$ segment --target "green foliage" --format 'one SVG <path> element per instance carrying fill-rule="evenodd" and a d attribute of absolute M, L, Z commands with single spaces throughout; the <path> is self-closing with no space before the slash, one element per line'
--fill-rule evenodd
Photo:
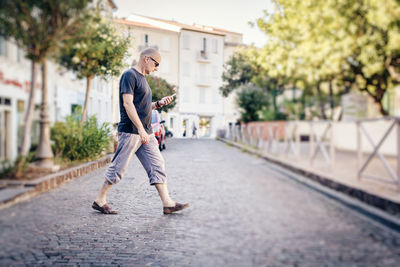
<path fill-rule="evenodd" d="M 6 38 L 13 38 L 17 45 L 25 50 L 27 58 L 32 60 L 38 62 L 47 57 L 48 55 L 57 51 L 59 42 L 75 34 L 78 29 L 83 25 L 81 23 L 87 6 L 92 0 L 15 0 L 11 1 L 5 0 L 0 0 L 0 34 Z"/>
<path fill-rule="evenodd" d="M 224 85 L 220 87 L 221 94 L 226 97 L 233 91 L 243 85 L 247 84 L 251 81 L 253 77 L 257 75 L 256 70 L 256 66 L 252 65 L 248 58 L 247 54 L 246 54 L 245 50 L 239 50 L 233 54 L 229 60 L 225 63 L 222 78 Z"/>
<path fill-rule="evenodd" d="M 268 105 L 268 97 L 265 91 L 259 88 L 252 85 L 248 85 L 241 90 L 238 94 L 237 103 L 241 110 L 241 120 L 244 122 L 257 121 L 261 119 L 260 114 L 261 110 Z"/>
<path fill-rule="evenodd" d="M 114 27 L 108 22 L 103 19 L 98 12 L 93 12 L 86 15 L 83 20 L 83 25 L 76 35 L 71 38 L 66 39 L 62 44 L 62 48 L 58 57 L 58 62 L 63 66 L 74 71 L 78 78 L 88 78 L 96 75 L 104 77 L 118 76 L 123 66 L 123 60 L 126 55 L 130 39 L 119 36 Z"/>
<path fill-rule="evenodd" d="M 282 112 L 276 111 L 272 109 L 263 109 L 262 111 L 261 109 L 260 116 L 261 120 L 266 121 L 272 121 L 283 120 L 287 120 L 288 117 L 287 114 L 286 114 Z"/>
<path fill-rule="evenodd" d="M 171 95 L 175 93 L 176 86 L 168 83 L 167 81 L 161 78 L 154 76 L 150 75 L 146 75 L 146 79 L 152 91 L 152 95 L 153 101 L 156 101 L 162 99 L 163 97 Z M 160 110 L 167 112 L 167 111 L 172 109 L 176 104 L 175 97 L 174 100 L 168 105 L 161 108 Z"/>
<path fill-rule="evenodd" d="M 265 12 L 265 16 L 257 21 L 258 27 L 268 35 L 268 44 L 259 51 L 260 56 L 256 60 L 268 74 L 269 77 L 275 77 L 279 80 L 284 76 L 287 80 L 286 84 L 301 84 L 300 88 L 313 87 L 329 83 L 340 90 L 347 92 L 351 89 L 364 91 L 370 95 L 381 108 L 381 114 L 387 114 L 382 105 L 385 92 L 391 87 L 395 81 L 400 82 L 400 2 L 395 0 L 328 0 L 324 1 L 312 0 L 306 1 L 294 0 L 275 0 L 276 11 L 269 13 Z"/>
<path fill-rule="evenodd" d="M 27 156 L 28 157 L 19 156 L 16 158 L 14 162 L 13 162 L 8 159 L 2 160 L 0 163 L 0 178 L 11 178 L 16 177 L 18 172 L 22 172 L 20 173 L 26 172 L 29 163 L 33 161 L 35 157 L 35 153 L 34 152 L 30 152 Z"/>
<path fill-rule="evenodd" d="M 73 161 L 76 160 L 87 160 L 94 159 L 101 155 L 109 146 L 111 130 L 108 123 L 104 123 L 99 127 L 97 119 L 94 115 L 87 120 L 86 120 L 82 128 L 80 125 L 80 118 L 81 110 L 77 110 L 75 113 L 67 117 L 65 122 L 56 122 L 51 130 L 51 138 L 54 142 L 55 146 L 56 156 L 60 156 L 65 159 Z"/>

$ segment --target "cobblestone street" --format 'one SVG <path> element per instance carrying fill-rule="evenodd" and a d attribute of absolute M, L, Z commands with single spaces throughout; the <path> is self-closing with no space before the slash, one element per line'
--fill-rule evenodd
<path fill-rule="evenodd" d="M 400 261 L 400 235 L 387 229 L 322 195 L 272 170 L 266 162 L 220 142 L 212 140 L 196 140 L 168 139 L 166 150 L 162 152 L 165 158 L 171 196 L 178 202 L 189 202 L 191 206 L 181 213 L 163 216 L 161 202 L 154 187 L 149 186 L 146 173 L 135 156 L 124 179 L 110 190 L 108 201 L 112 207 L 119 211 L 119 215 L 113 216 L 102 215 L 91 209 L 91 205 L 103 180 L 104 168 L 40 195 L 28 201 L 0 211 L 0 266 L 38 265 L 87 266 L 108 266 L 112 265 L 135 266 L 397 266 Z"/>

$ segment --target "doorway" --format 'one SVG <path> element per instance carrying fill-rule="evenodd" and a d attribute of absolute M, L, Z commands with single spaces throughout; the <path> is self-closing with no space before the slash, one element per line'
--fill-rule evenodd
<path fill-rule="evenodd" d="M 210 127 L 211 117 L 200 117 L 199 124 L 199 137 L 210 137 Z"/>
<path fill-rule="evenodd" d="M 1 109 L 0 107 L 0 160 L 4 160 L 11 157 L 10 152 L 11 149 L 10 144 L 11 144 L 10 139 L 9 130 L 10 132 L 10 112 L 9 110 Z"/>
<path fill-rule="evenodd" d="M 184 119 L 182 122 L 182 133 L 181 131 L 182 137 L 187 137 L 188 135 L 188 127 L 189 121 L 188 119 Z"/>

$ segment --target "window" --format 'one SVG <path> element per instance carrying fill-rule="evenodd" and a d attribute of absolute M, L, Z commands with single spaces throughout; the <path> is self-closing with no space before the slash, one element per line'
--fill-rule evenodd
<path fill-rule="evenodd" d="M 170 125 L 169 125 L 172 130 L 174 127 L 174 119 L 172 116 L 170 119 Z"/>
<path fill-rule="evenodd" d="M 183 74 L 185 77 L 189 77 L 190 75 L 190 63 L 188 62 L 184 62 L 183 65 L 184 66 L 183 70 Z"/>
<path fill-rule="evenodd" d="M 0 97 L 0 105 L 10 106 L 11 104 L 11 99 L 9 98 L 4 98 Z"/>
<path fill-rule="evenodd" d="M 199 67 L 199 76 L 200 80 L 206 80 L 206 65 L 202 64 L 200 64 Z"/>
<path fill-rule="evenodd" d="M 170 67 L 169 60 L 168 58 L 164 58 L 161 63 L 160 68 L 161 73 L 165 74 L 169 74 L 170 72 Z"/>
<path fill-rule="evenodd" d="M 149 39 L 148 34 L 145 34 L 144 39 L 144 43 L 146 47 L 149 45 Z"/>
<path fill-rule="evenodd" d="M 213 78 L 218 78 L 218 69 L 216 65 L 213 65 L 212 68 L 212 72 Z"/>
<path fill-rule="evenodd" d="M 191 101 L 191 98 L 190 89 L 188 88 L 184 88 L 183 91 L 183 102 L 188 103 L 192 102 Z"/>
<path fill-rule="evenodd" d="M 207 39 L 205 38 L 203 38 L 202 43 L 202 51 L 206 51 L 207 45 Z"/>
<path fill-rule="evenodd" d="M 169 37 L 163 37 L 162 42 L 162 50 L 165 51 L 169 51 L 170 49 L 170 41 Z"/>
<path fill-rule="evenodd" d="M 205 88 L 199 88 L 199 103 L 201 104 L 205 104 L 205 97 L 206 91 L 205 93 Z"/>
<path fill-rule="evenodd" d="M 21 48 L 17 47 L 17 61 L 19 64 L 22 60 L 22 52 Z"/>
<path fill-rule="evenodd" d="M 71 114 L 73 114 L 76 110 L 78 108 L 82 108 L 80 105 L 76 104 L 71 104 Z"/>
<path fill-rule="evenodd" d="M 7 43 L 3 36 L 0 35 L 0 56 L 5 56 L 6 58 L 8 53 L 7 49 L 8 51 Z"/>
<path fill-rule="evenodd" d="M 218 41 L 217 39 L 213 39 L 212 44 L 212 49 L 213 53 L 218 53 Z"/>
<path fill-rule="evenodd" d="M 184 36 L 183 34 L 182 40 L 183 44 L 183 48 L 186 49 L 190 49 L 190 40 L 189 36 L 185 34 Z"/>

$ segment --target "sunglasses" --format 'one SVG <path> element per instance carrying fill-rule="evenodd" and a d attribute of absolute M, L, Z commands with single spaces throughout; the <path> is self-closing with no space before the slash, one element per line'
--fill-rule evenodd
<path fill-rule="evenodd" d="M 159 65 L 159 63 L 154 59 L 150 56 L 148 57 L 155 63 L 155 67 L 158 67 Z"/>

